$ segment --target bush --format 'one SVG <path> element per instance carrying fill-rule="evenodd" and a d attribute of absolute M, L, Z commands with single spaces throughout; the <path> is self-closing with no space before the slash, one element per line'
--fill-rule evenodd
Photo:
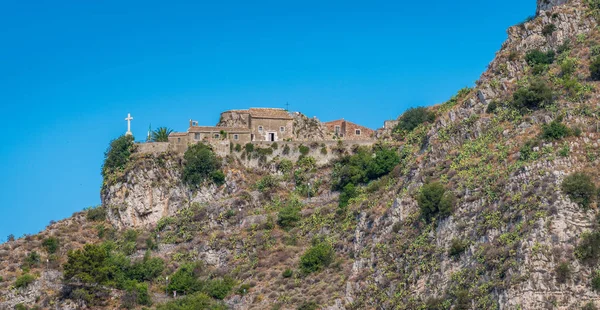
<path fill-rule="evenodd" d="M 288 268 L 289 269 L 284 270 L 282 274 L 282 277 L 287 278 L 289 278 L 293 276 L 293 272 L 292 270 Z"/>
<path fill-rule="evenodd" d="M 590 64 L 589 70 L 591 79 L 596 81 L 600 80 L 600 57 L 595 57 Z"/>
<path fill-rule="evenodd" d="M 317 272 L 327 267 L 333 262 L 335 254 L 334 250 L 330 244 L 326 242 L 321 242 L 314 245 L 303 254 L 300 259 L 300 267 L 303 272 L 308 273 Z"/>
<path fill-rule="evenodd" d="M 398 120 L 399 121 L 394 131 L 412 131 L 421 124 L 428 122 L 433 122 L 435 119 L 435 113 L 430 111 L 424 107 L 418 107 L 414 108 L 410 108 L 399 117 Z"/>
<path fill-rule="evenodd" d="M 577 68 L 578 62 L 576 58 L 568 57 L 562 61 L 560 65 L 561 69 L 561 75 L 564 76 L 570 76 L 575 72 Z"/>
<path fill-rule="evenodd" d="M 562 262 L 557 266 L 555 270 L 557 282 L 561 283 L 565 283 L 570 276 L 571 269 L 568 263 L 566 262 Z"/>
<path fill-rule="evenodd" d="M 102 206 L 98 206 L 96 207 L 91 207 L 87 209 L 86 217 L 88 221 L 104 221 L 106 218 L 106 209 Z"/>
<path fill-rule="evenodd" d="M 556 29 L 556 26 L 553 24 L 546 24 L 542 30 L 542 34 L 545 36 L 551 35 Z"/>
<path fill-rule="evenodd" d="M 526 54 L 525 59 L 528 64 L 533 67 L 533 66 L 541 64 L 542 65 L 548 65 L 553 63 L 554 61 L 555 56 L 555 52 L 551 50 L 547 52 L 543 52 L 538 49 L 535 49 L 530 51 Z"/>
<path fill-rule="evenodd" d="M 59 240 L 55 237 L 48 237 L 50 238 L 46 238 L 42 243 L 47 253 L 51 254 L 55 254 L 59 247 Z"/>
<path fill-rule="evenodd" d="M 575 256 L 580 260 L 588 265 L 593 266 L 597 264 L 600 257 L 600 232 L 594 232 L 590 233 L 583 233 L 580 241 L 577 246 L 575 250 Z"/>
<path fill-rule="evenodd" d="M 591 301 L 590 301 L 584 305 L 581 309 L 582 310 L 597 310 L 597 308 L 593 302 Z"/>
<path fill-rule="evenodd" d="M 253 152 L 254 150 L 254 144 L 250 143 L 247 143 L 245 146 L 245 150 L 247 154 L 249 154 Z"/>
<path fill-rule="evenodd" d="M 348 206 L 350 199 L 354 198 L 358 196 L 359 192 L 354 184 L 350 183 L 348 183 L 343 189 L 339 196 L 339 201 L 338 206 L 342 208 Z"/>
<path fill-rule="evenodd" d="M 600 291 L 600 271 L 596 271 L 594 274 L 593 279 L 592 277 L 591 284 L 592 288 L 596 291 Z"/>
<path fill-rule="evenodd" d="M 450 215 L 452 211 L 454 203 L 454 198 L 450 193 L 446 193 L 446 190 L 443 185 L 437 182 L 434 182 L 423 185 L 419 194 L 417 200 L 421 213 L 422 218 L 429 222 L 435 217 L 443 218 Z"/>
<path fill-rule="evenodd" d="M 29 267 L 35 266 L 39 264 L 41 261 L 41 256 L 35 251 L 33 251 L 26 256 L 25 261 L 25 265 Z"/>
<path fill-rule="evenodd" d="M 309 301 L 311 302 L 304 302 L 296 309 L 299 310 L 316 310 L 319 308 L 317 304 L 313 301 Z"/>
<path fill-rule="evenodd" d="M 35 281 L 35 276 L 25 273 L 17 278 L 14 284 L 15 288 L 22 288 L 27 287 L 27 286 Z"/>
<path fill-rule="evenodd" d="M 220 164 L 219 160 L 210 147 L 201 143 L 189 146 L 184 155 L 183 181 L 189 185 L 194 187 L 198 187 L 205 181 L 209 179 L 218 184 L 224 180 L 224 174 L 218 172 L 220 168 Z"/>
<path fill-rule="evenodd" d="M 211 280 L 206 284 L 205 289 L 206 294 L 216 299 L 224 299 L 228 295 L 232 288 L 234 284 L 232 280 L 226 279 L 214 279 L 216 280 Z"/>
<path fill-rule="evenodd" d="M 301 216 L 300 211 L 300 207 L 293 203 L 289 203 L 278 213 L 277 224 L 284 229 L 288 229 L 294 227 L 299 220 L 300 222 Z"/>
<path fill-rule="evenodd" d="M 125 289 L 126 293 L 122 296 L 122 302 L 123 306 L 129 309 L 134 308 L 136 304 L 139 305 L 146 305 L 148 306 L 152 304 L 150 296 L 148 292 L 148 284 L 144 283 L 139 283 L 135 281 L 128 281 L 125 285 Z"/>
<path fill-rule="evenodd" d="M 275 189 L 278 185 L 278 181 L 275 177 L 271 175 L 267 175 L 260 180 L 258 181 L 256 186 L 258 190 L 258 191 L 262 192 L 262 193 L 271 191 Z"/>
<path fill-rule="evenodd" d="M 547 125 L 542 125 L 542 138 L 548 140 L 558 140 L 571 135 L 572 131 L 565 125 L 558 120 L 556 120 Z"/>
<path fill-rule="evenodd" d="M 448 253 L 449 256 L 456 259 L 457 258 L 468 248 L 468 242 L 458 239 L 453 239 L 449 250 Z"/>
<path fill-rule="evenodd" d="M 332 175 L 332 190 L 342 190 L 350 183 L 354 185 L 365 184 L 372 180 L 379 178 L 391 172 L 400 161 L 400 157 L 395 149 L 389 148 L 382 146 L 376 146 L 371 150 L 363 147 L 359 147 L 354 155 L 344 157 L 334 164 Z"/>
<path fill-rule="evenodd" d="M 195 293 L 197 294 L 190 295 L 180 298 L 176 299 L 165 304 L 159 305 L 157 306 L 157 310 L 224 310 L 228 309 L 225 305 L 216 302 L 204 293 Z"/>
<path fill-rule="evenodd" d="M 592 181 L 590 176 L 585 173 L 577 172 L 566 177 L 563 181 L 561 186 L 564 193 L 574 202 L 585 208 L 589 207 L 592 202 L 594 197 L 596 194 L 596 186 Z"/>
<path fill-rule="evenodd" d="M 123 169 L 128 162 L 134 145 L 134 137 L 130 135 L 124 135 L 110 142 L 110 144 L 105 154 L 105 158 L 104 163 L 102 169 L 102 174 L 105 179 L 109 174 L 110 174 L 118 170 Z"/>
<path fill-rule="evenodd" d="M 7 242 L 10 242 L 15 241 L 15 236 L 13 234 L 9 234 L 7 237 Z"/>
<path fill-rule="evenodd" d="M 240 144 L 236 144 L 234 148 L 235 151 L 239 153 L 240 152 L 242 151 L 242 146 Z"/>
<path fill-rule="evenodd" d="M 489 103 L 486 109 L 486 113 L 491 114 L 495 113 L 499 105 L 496 101 L 493 101 Z"/>
<path fill-rule="evenodd" d="M 322 146 L 324 147 L 321 147 L 320 152 L 322 155 L 327 155 L 328 153 L 327 147 L 326 146 Z"/>
<path fill-rule="evenodd" d="M 196 264 L 184 264 L 171 276 L 169 278 L 169 283 L 167 287 L 169 292 L 175 291 L 178 293 L 193 293 L 201 291 L 202 285 L 195 274 Z"/>
<path fill-rule="evenodd" d="M 278 166 L 278 170 L 283 173 L 285 174 L 291 171 L 293 167 L 293 162 L 287 159 L 283 159 L 279 162 Z"/>
<path fill-rule="evenodd" d="M 310 148 L 308 146 L 300 145 L 298 149 L 299 149 L 300 154 L 304 156 L 308 155 L 310 151 Z"/>
<path fill-rule="evenodd" d="M 286 144 L 283 149 L 282 152 L 283 155 L 288 155 L 290 152 L 290 146 L 287 144 Z"/>
<path fill-rule="evenodd" d="M 529 86 L 520 88 L 513 93 L 513 98 L 512 105 L 523 112 L 528 109 L 534 110 L 546 107 L 552 104 L 554 99 L 554 95 L 552 91 L 544 81 L 540 79 L 536 79 L 531 82 Z"/>

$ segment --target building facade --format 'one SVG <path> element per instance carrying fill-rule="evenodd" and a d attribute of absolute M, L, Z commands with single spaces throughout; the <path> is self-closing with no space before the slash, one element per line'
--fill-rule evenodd
<path fill-rule="evenodd" d="M 333 136 L 343 140 L 370 140 L 374 138 L 375 131 L 369 128 L 345 120 L 341 119 L 324 123 L 328 130 Z"/>
<path fill-rule="evenodd" d="M 227 127 L 244 128 L 250 130 L 250 141 L 289 141 L 293 140 L 293 136 L 294 125 L 293 118 L 287 110 L 268 108 L 251 108 L 247 110 L 232 110 L 221 113 L 220 123 L 216 127 Z"/>

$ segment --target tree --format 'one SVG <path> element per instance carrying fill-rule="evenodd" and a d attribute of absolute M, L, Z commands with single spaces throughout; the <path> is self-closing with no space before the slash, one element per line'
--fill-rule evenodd
<path fill-rule="evenodd" d="M 529 109 L 534 110 L 546 107 L 552 104 L 554 100 L 554 95 L 552 91 L 545 81 L 540 79 L 536 79 L 531 82 L 529 86 L 520 88 L 513 93 L 513 98 L 512 105 L 523 112 Z"/>
<path fill-rule="evenodd" d="M 46 250 L 49 254 L 55 254 L 59 247 L 59 240 L 55 237 L 48 237 L 50 238 L 46 238 L 42 243 L 42 244 Z"/>
<path fill-rule="evenodd" d="M 327 242 L 320 242 L 314 245 L 303 254 L 300 259 L 300 266 L 302 270 L 306 273 L 310 273 L 319 271 L 328 266 L 333 262 L 335 254 L 333 247 Z"/>
<path fill-rule="evenodd" d="M 398 124 L 396 127 L 395 131 L 412 131 L 421 124 L 427 122 L 433 122 L 435 119 L 435 113 L 429 111 L 426 107 L 409 108 L 405 113 L 400 116 L 398 120 Z"/>
<path fill-rule="evenodd" d="M 173 131 L 172 129 L 165 127 L 160 127 L 153 131 L 152 134 L 152 142 L 168 142 L 168 138 L 169 136 Z"/>
<path fill-rule="evenodd" d="M 584 173 L 580 172 L 576 172 L 566 177 L 563 181 L 561 185 L 563 192 L 569 196 L 572 201 L 577 203 L 581 206 L 585 208 L 589 207 L 596 193 L 596 189 L 595 185 L 592 181 L 590 176 Z"/>
<path fill-rule="evenodd" d="M 117 170 L 124 168 L 128 162 L 133 149 L 134 143 L 134 137 L 130 135 L 124 135 L 110 142 L 110 144 L 105 154 L 105 159 L 102 170 L 102 174 L 104 178 Z"/>
<path fill-rule="evenodd" d="M 421 217 L 425 219 L 428 222 L 432 220 L 436 215 L 442 218 L 451 214 L 454 203 L 454 198 L 450 193 L 446 193 L 445 187 L 439 182 L 434 182 L 423 185 L 417 199 L 418 204 L 421 211 Z"/>
<path fill-rule="evenodd" d="M 184 154 L 184 160 L 185 160 L 183 172 L 183 181 L 191 186 L 197 187 L 201 185 L 205 180 L 212 179 L 212 181 L 218 185 L 221 185 L 224 181 L 224 174 L 219 170 L 221 165 L 219 160 L 210 147 L 202 143 L 198 143 L 189 147 Z"/>

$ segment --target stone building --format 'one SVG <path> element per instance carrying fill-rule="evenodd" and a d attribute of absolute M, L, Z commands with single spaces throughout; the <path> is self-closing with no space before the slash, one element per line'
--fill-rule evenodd
<path fill-rule="evenodd" d="M 339 138 L 343 140 L 370 140 L 374 138 L 375 131 L 369 128 L 341 119 L 337 120 L 324 123 L 324 124 L 333 136 Z"/>
<path fill-rule="evenodd" d="M 294 124 L 293 117 L 285 109 L 265 108 L 251 108 L 247 110 L 232 110 L 221 113 L 220 120 L 216 127 L 244 128 L 250 131 L 250 141 L 289 141 L 293 140 Z"/>

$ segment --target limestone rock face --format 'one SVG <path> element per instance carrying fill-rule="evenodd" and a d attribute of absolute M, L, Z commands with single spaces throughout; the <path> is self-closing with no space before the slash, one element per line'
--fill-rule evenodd
<path fill-rule="evenodd" d="M 294 124 L 294 136 L 295 140 L 300 141 L 320 141 L 327 140 L 331 138 L 326 127 L 316 118 L 309 118 L 305 115 L 296 111 L 294 114 L 293 112 Z"/>
<path fill-rule="evenodd" d="M 540 11 L 546 11 L 550 9 L 555 6 L 567 3 L 570 0 L 537 0 L 537 13 L 538 15 Z"/>
<path fill-rule="evenodd" d="M 162 217 L 174 215 L 177 211 L 194 203 L 209 203 L 223 196 L 235 183 L 226 184 L 219 188 L 214 185 L 207 185 L 193 191 L 181 181 L 181 161 L 176 158 L 161 159 L 160 155 L 147 155 L 143 158 L 134 159 L 135 167 L 126 172 L 118 181 L 103 187 L 101 195 L 103 205 L 107 211 L 108 218 L 114 226 L 120 229 L 128 228 L 149 227 L 156 224 Z"/>

